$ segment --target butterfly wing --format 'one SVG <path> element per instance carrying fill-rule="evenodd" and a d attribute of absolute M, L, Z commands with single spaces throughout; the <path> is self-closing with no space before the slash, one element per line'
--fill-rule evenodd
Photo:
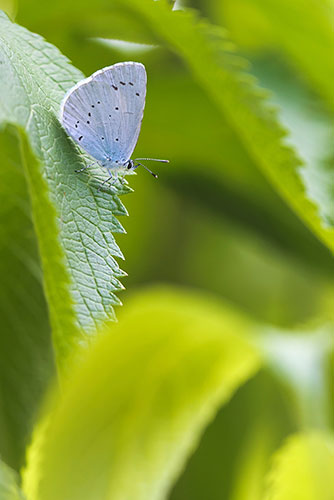
<path fill-rule="evenodd" d="M 78 84 L 65 96 L 61 108 L 60 121 L 69 135 L 89 154 L 102 164 L 106 162 L 107 158 L 111 158 L 111 163 L 122 165 L 128 161 L 135 147 L 140 130 L 145 103 L 147 77 L 145 68 L 142 64 L 133 62 L 124 62 L 102 69 Z"/>

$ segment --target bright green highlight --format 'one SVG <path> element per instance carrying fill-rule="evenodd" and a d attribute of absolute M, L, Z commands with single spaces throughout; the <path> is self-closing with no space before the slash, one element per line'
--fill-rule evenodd
<path fill-rule="evenodd" d="M 333 435 L 314 432 L 300 434 L 289 438 L 285 444 L 277 453 L 275 457 L 273 466 L 269 475 L 270 484 L 268 490 L 265 500 L 332 500 L 334 489 L 334 442 Z"/>

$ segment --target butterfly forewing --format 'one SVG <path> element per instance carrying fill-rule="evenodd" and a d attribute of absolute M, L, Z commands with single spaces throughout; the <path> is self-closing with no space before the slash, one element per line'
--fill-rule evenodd
<path fill-rule="evenodd" d="M 136 144 L 140 130 L 145 103 L 146 87 L 146 72 L 144 66 L 139 63 L 129 62 L 116 64 L 98 71 L 89 78 L 81 82 L 70 91 L 63 101 L 61 112 L 61 122 L 68 133 L 81 147 L 101 164 L 108 166 L 108 157 L 113 165 L 123 165 L 130 157 Z"/>

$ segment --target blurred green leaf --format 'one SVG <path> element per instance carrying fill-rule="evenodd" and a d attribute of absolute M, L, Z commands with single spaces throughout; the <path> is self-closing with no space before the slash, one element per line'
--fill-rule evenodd
<path fill-rule="evenodd" d="M 235 132 L 253 160 L 274 185 L 278 191 L 318 236 L 333 250 L 333 228 L 328 228 L 328 221 L 322 219 L 315 204 L 308 199 L 298 169 L 301 164 L 291 148 L 284 144 L 283 139 L 285 134 L 278 121 L 273 110 L 268 107 L 264 100 L 264 92 L 255 87 L 252 78 L 244 73 L 242 69 L 244 63 L 230 52 L 231 47 L 223 32 L 216 28 L 202 22 L 199 23 L 191 12 L 173 12 L 162 2 L 126 0 L 126 3 L 142 16 L 150 25 L 151 29 L 166 41 L 188 64 L 198 82 L 205 88 Z"/>
<path fill-rule="evenodd" d="M 321 274 L 314 272 L 314 268 L 297 258 L 287 257 L 282 249 L 278 250 L 248 230 L 242 230 L 237 225 L 225 220 L 218 211 L 215 215 L 205 206 L 201 206 L 193 200 L 182 197 L 154 185 L 148 189 L 138 174 L 135 180 L 136 196 L 129 199 L 128 207 L 132 215 L 126 222 L 127 236 L 124 242 L 124 250 L 127 256 L 128 286 L 133 286 L 139 279 L 182 282 L 192 287 L 209 290 L 227 299 L 259 321 L 289 327 L 323 313 L 323 302 L 326 292 L 326 287 L 332 287 L 333 275 L 329 272 Z M 145 221 L 146 238 L 142 242 L 135 229 Z M 144 205 L 148 195 L 151 204 L 157 206 L 155 214 L 151 214 L 150 207 Z M 138 210 L 133 206 L 137 199 Z M 147 221 L 152 222 L 147 228 Z"/>
<path fill-rule="evenodd" d="M 0 281 L 0 313 L 1 317 L 0 338 L 0 457 L 14 469 L 19 470 L 24 460 L 25 451 L 38 406 L 54 369 L 48 313 L 42 286 L 42 276 L 31 215 L 30 202 L 20 156 L 18 136 L 8 129 L 0 133 Z"/>
<path fill-rule="evenodd" d="M 333 258 L 330 252 L 311 232 L 283 201 L 250 160 L 226 122 L 221 117 L 211 101 L 183 68 L 175 67 L 175 60 L 163 63 L 160 50 L 159 59 L 145 60 L 149 75 L 147 103 L 142 129 L 136 152 L 140 157 L 148 153 L 169 157 L 172 163 L 159 169 L 159 182 L 154 182 L 142 171 L 130 181 L 136 193 L 127 199 L 127 207 L 131 216 L 124 221 L 127 234 L 122 244 L 122 250 L 126 256 L 127 286 L 150 280 L 176 281 L 189 285 L 203 287 L 221 294 L 253 311 L 257 309 L 259 318 L 275 322 L 284 317 L 290 321 L 314 314 L 317 302 L 317 280 L 330 282 L 333 278 Z M 111 53 L 110 57 L 117 61 L 117 54 Z"/>
<path fill-rule="evenodd" d="M 263 58 L 253 61 L 253 71 L 259 79 L 262 85 L 274 92 L 269 101 L 279 108 L 279 115 L 282 122 L 288 129 L 290 133 L 287 140 L 298 152 L 303 162 L 303 166 L 299 171 L 304 183 L 308 198 L 314 201 L 318 207 L 322 219 L 329 227 L 334 225 L 334 216 L 332 202 L 334 195 L 334 184 L 332 176 L 334 165 L 334 152 L 332 142 L 331 117 L 319 104 L 301 84 L 292 72 L 286 71 L 283 63 L 271 58 Z"/>
<path fill-rule="evenodd" d="M 67 59 L 60 54 L 57 49 L 38 36 L 10 22 L 6 15 L 0 14 L 0 60 L 1 68 L 0 87 L 1 93 L 0 122 L 16 124 L 20 130 L 21 150 L 26 172 L 44 274 L 45 286 L 54 338 L 57 359 L 60 364 L 72 349 L 72 344 L 80 336 L 76 321 L 87 331 L 95 328 L 99 321 L 113 314 L 113 306 L 120 303 L 114 292 L 122 288 L 118 278 L 123 275 L 114 257 L 123 257 L 111 232 L 124 232 L 115 216 L 127 213 L 115 194 L 96 192 L 96 180 L 90 185 L 86 176 L 79 176 L 73 171 L 82 165 L 83 158 L 60 126 L 57 118 L 60 102 L 67 90 L 82 77 L 81 73 L 70 65 Z M 128 188 L 119 188 L 120 193 L 127 192 Z M 74 302 L 76 317 L 73 309 Z"/>
<path fill-rule="evenodd" d="M 17 6 L 18 0 L 0 0 L 0 10 L 4 11 L 11 19 L 14 19 L 17 12 Z"/>
<path fill-rule="evenodd" d="M 333 435 L 329 434 L 313 433 L 308 433 L 295 435 L 289 439 L 276 455 L 271 471 L 268 477 L 268 484 L 267 494 L 263 497 L 267 500 L 332 500 L 334 493 L 334 442 Z"/>
<path fill-rule="evenodd" d="M 298 430 L 308 428 L 327 429 L 331 428 L 332 416 L 332 390 L 333 370 L 329 365 L 329 360 L 332 353 L 332 325 L 326 325 L 321 330 L 297 331 L 282 330 L 271 331 L 268 327 L 262 336 L 255 337 L 262 352 L 263 369 L 252 379 L 239 389 L 228 404 L 220 411 L 215 420 L 206 430 L 195 453 L 191 458 L 184 472 L 173 489 L 171 500 L 181 500 L 185 498 L 218 500 L 224 498 L 232 500 L 261 500 L 266 485 L 265 478 L 271 466 L 271 455 L 281 446 L 284 439 Z"/>
<path fill-rule="evenodd" d="M 324 429 L 330 428 L 332 399 L 331 389 L 333 374 L 333 369 L 330 374 L 329 362 L 333 346 L 333 321 L 309 330 L 300 331 L 296 329 L 292 332 L 284 331 L 266 327 L 264 332 L 258 339 L 258 346 L 263 353 L 263 357 L 289 394 L 291 407 L 296 414 L 296 420 L 301 428 L 309 427 Z"/>
<path fill-rule="evenodd" d="M 10 469 L 5 463 L 0 460 L 0 500 L 23 500 L 25 498 L 18 485 L 18 478 L 15 472 Z"/>
<path fill-rule="evenodd" d="M 333 56 L 334 42 L 332 21 L 333 13 L 333 5 L 332 0 L 296 0 L 292 2 L 288 0 L 227 0 L 223 2 L 211 2 L 217 17 L 229 30 L 232 36 L 243 49 L 265 52 L 274 51 L 282 54 L 289 62 L 292 67 L 297 70 L 300 77 L 309 83 L 317 93 L 323 97 L 330 109 L 333 109 L 334 101 L 333 83 L 334 77 L 334 60 Z"/>
<path fill-rule="evenodd" d="M 258 426 L 245 444 L 243 448 L 234 486 L 231 496 L 231 500 L 261 500 L 263 489 L 263 478 L 267 470 L 268 456 L 268 452 L 272 445 L 272 438 L 271 434 L 272 430 L 261 421 Z"/>
<path fill-rule="evenodd" d="M 52 415 L 43 447 L 39 446 L 39 480 L 34 478 L 34 446 L 29 454 L 25 482 L 32 492 L 38 490 L 38 498 L 45 500 L 64 498 L 75 499 L 152 499 L 164 498 L 182 468 L 187 457 L 195 447 L 204 428 L 213 417 L 218 407 L 229 399 L 238 386 L 251 376 L 258 367 L 259 359 L 256 352 L 243 337 L 251 333 L 252 325 L 228 309 L 208 298 L 174 289 L 154 288 L 136 296 L 125 309 L 118 325 L 108 327 L 88 355 L 85 362 L 77 368 L 63 386 L 64 392 Z"/>
<path fill-rule="evenodd" d="M 197 448 L 174 487 L 170 496 L 170 500 L 202 500 L 208 498 L 212 500 L 258 500 L 256 495 L 264 489 L 264 474 L 269 470 L 270 458 L 288 435 L 297 430 L 295 425 L 289 402 L 286 398 L 281 386 L 270 374 L 267 370 L 262 369 L 251 379 L 238 389 L 231 399 L 221 408 L 213 422 L 208 425 L 201 439 Z"/>

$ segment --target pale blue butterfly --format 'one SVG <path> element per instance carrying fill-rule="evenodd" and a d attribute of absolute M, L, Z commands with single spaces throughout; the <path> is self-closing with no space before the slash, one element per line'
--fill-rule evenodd
<path fill-rule="evenodd" d="M 139 135 L 145 104 L 147 76 L 144 64 L 133 62 L 123 62 L 102 69 L 75 85 L 65 96 L 61 105 L 60 121 L 67 132 L 98 164 L 107 169 L 109 176 L 100 187 L 107 182 L 117 180 L 119 175 L 129 173 L 141 165 L 153 175 L 158 177 L 138 160 L 150 160 L 168 163 L 168 160 L 145 158 L 130 159 Z M 80 172 L 91 166 L 89 165 L 77 171 Z"/>

